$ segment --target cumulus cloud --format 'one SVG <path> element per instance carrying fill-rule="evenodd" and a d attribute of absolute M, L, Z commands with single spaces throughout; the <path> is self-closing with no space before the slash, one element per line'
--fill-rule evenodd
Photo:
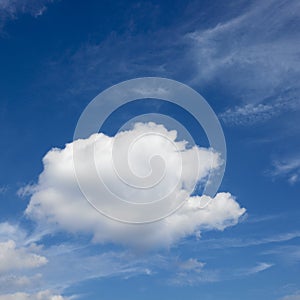
<path fill-rule="evenodd" d="M 47 263 L 47 259 L 44 257 L 34 253 L 28 248 L 18 248 L 13 240 L 8 240 L 10 241 L 0 243 L 0 273 L 16 270 L 21 270 L 35 268 L 39 267 Z"/>
<path fill-rule="evenodd" d="M 193 183 L 206 178 L 209 172 L 218 168 L 222 162 L 217 153 L 210 149 L 195 147 L 189 149 L 185 142 L 176 142 L 176 131 L 169 131 L 161 125 L 150 124 L 136 124 L 132 130 L 124 131 L 112 138 L 101 133 L 92 135 L 89 139 L 83 139 L 67 144 L 64 149 L 53 149 L 47 153 L 43 160 L 44 168 L 35 187 L 31 188 L 32 195 L 26 211 L 26 215 L 40 223 L 45 223 L 72 232 L 83 232 L 92 234 L 94 242 L 103 243 L 111 242 L 139 247 L 168 247 L 180 239 L 195 233 L 203 228 L 222 230 L 228 226 L 236 224 L 240 216 L 245 212 L 230 193 L 219 193 L 212 199 L 208 196 L 188 196 L 189 188 Z M 135 203 L 156 200 L 159 195 L 164 194 L 172 189 L 174 197 L 188 197 L 181 208 L 168 217 L 157 222 L 137 225 L 118 222 L 99 214 L 86 200 L 78 186 L 74 169 L 73 150 L 74 146 L 79 150 L 78 157 L 85 173 L 84 178 L 91 188 L 95 188 L 101 197 L 105 194 L 99 189 L 99 177 L 94 175 L 86 159 L 95 149 L 96 166 L 102 174 L 102 178 L 107 184 L 128 201 Z M 132 191 L 128 185 L 122 184 L 114 172 L 112 157 L 113 144 L 119 138 L 118 149 L 123 148 L 129 139 L 142 136 L 137 147 L 132 150 L 133 155 L 128 156 L 130 166 L 133 172 L 143 176 L 155 171 L 155 164 L 151 166 L 151 151 L 163 158 L 166 167 L 165 176 L 155 188 L 139 191 Z M 199 158 L 200 163 L 198 171 L 195 165 L 195 153 Z M 182 160 L 180 165 L 177 159 L 178 152 L 180 152 Z M 128 174 L 127 180 L 131 180 L 132 173 Z M 179 172 L 183 164 L 185 171 Z M 165 138 L 171 140 L 171 144 L 165 141 Z M 104 200 L 114 201 L 112 197 Z M 114 205 L 112 209 L 119 209 Z M 207 204 L 203 209 L 203 203 Z"/>

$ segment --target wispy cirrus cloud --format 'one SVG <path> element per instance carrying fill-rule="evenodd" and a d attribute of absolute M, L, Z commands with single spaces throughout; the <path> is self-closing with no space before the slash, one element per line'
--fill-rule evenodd
<path fill-rule="evenodd" d="M 281 246 L 275 247 L 269 250 L 263 252 L 262 254 L 268 256 L 273 255 L 279 258 L 279 260 L 289 265 L 294 265 L 299 263 L 300 261 L 300 246 L 296 245 L 283 245 Z"/>
<path fill-rule="evenodd" d="M 241 270 L 241 274 L 248 275 L 253 275 L 266 270 L 272 267 L 274 265 L 269 263 L 263 262 L 260 263 L 259 262 L 256 266 L 246 269 L 242 271 Z"/>
<path fill-rule="evenodd" d="M 267 172 L 267 174 L 274 178 L 286 178 L 290 184 L 294 184 L 300 181 L 300 158 L 296 157 L 292 157 L 285 160 L 274 160 L 272 165 L 273 165 L 272 169 L 271 170 Z"/>
<path fill-rule="evenodd" d="M 276 116 L 280 115 L 282 113 L 290 111 L 299 109 L 300 105 L 300 99 L 295 96 L 286 95 L 277 98 L 279 99 L 268 99 L 267 101 L 263 101 L 263 103 L 248 103 L 233 107 L 228 109 L 222 113 L 219 114 L 219 116 L 224 123 L 228 125 L 249 125 L 261 123 L 271 119 Z"/>
<path fill-rule="evenodd" d="M 17 19 L 19 15 L 25 14 L 29 14 L 33 16 L 33 17 L 37 17 L 43 14 L 47 8 L 47 5 L 53 2 L 55 0 L 0 0 L 0 30 L 4 28 L 3 27 L 7 21 Z"/>
<path fill-rule="evenodd" d="M 214 239 L 208 239 L 201 242 L 206 245 L 206 247 L 214 249 L 231 248 L 239 248 L 257 246 L 266 244 L 277 243 L 287 242 L 300 237 L 300 232 L 298 231 L 294 231 L 296 232 L 290 232 L 263 237 L 253 238 L 248 238 Z"/>
<path fill-rule="evenodd" d="M 254 104 L 247 104 L 243 106 L 237 106 L 233 108 L 230 108 L 224 112 L 218 115 L 226 124 L 233 125 L 247 125 L 264 121 L 269 119 L 273 116 L 279 112 L 270 105 L 265 105 L 260 103 L 256 105 Z"/>
<path fill-rule="evenodd" d="M 77 51 L 68 51 L 58 59 L 50 61 L 47 67 L 55 73 L 60 72 L 68 72 L 72 80 L 64 85 L 65 93 L 77 94 L 98 91 L 99 86 L 112 84 L 132 77 L 143 76 L 155 76 L 170 77 L 181 80 L 202 90 L 212 86 L 225 92 L 227 96 L 223 103 L 228 107 L 219 116 L 228 124 L 247 125 L 268 120 L 284 112 L 289 111 L 299 110 L 299 90 L 300 70 L 299 57 L 300 53 L 299 32 L 299 2 L 295 0 L 291 1 L 282 0 L 278 1 L 270 0 L 264 2 L 255 1 L 239 14 L 225 19 L 219 17 L 219 23 L 203 22 L 200 27 L 199 16 L 184 11 L 178 24 L 155 31 L 149 32 L 146 40 L 144 35 L 129 30 L 122 34 L 112 33 L 107 35 L 105 39 L 96 41 L 83 43 Z M 106 69 L 113 70 L 108 78 L 105 73 Z M 67 70 L 63 64 L 67 61 L 68 65 Z"/>
<path fill-rule="evenodd" d="M 191 45 L 191 54 L 197 66 L 197 72 L 193 83 L 210 84 L 215 83 L 235 99 L 241 103 L 225 111 L 221 116 L 227 123 L 242 124 L 251 124 L 257 121 L 267 120 L 283 111 L 299 109 L 299 91 L 300 67 L 299 60 L 300 50 L 299 43 L 299 1 L 276 1 L 270 0 L 262 2 L 255 1 L 245 13 L 207 29 L 197 30 L 186 35 Z"/>
<path fill-rule="evenodd" d="M 215 282 L 220 280 L 219 274 L 218 270 L 207 270 L 204 268 L 206 264 L 202 262 L 195 258 L 189 258 L 189 259 L 177 262 L 176 269 L 172 272 L 174 273 L 168 281 L 169 284 L 179 286 L 194 286 L 200 283 L 209 282 Z"/>
<path fill-rule="evenodd" d="M 260 262 L 253 266 L 246 267 L 242 268 L 231 268 L 230 270 L 221 268 L 215 269 L 206 269 L 204 264 L 195 259 L 190 259 L 181 263 L 185 264 L 189 264 L 189 268 L 185 269 L 183 268 L 179 268 L 173 271 L 173 274 L 168 281 L 170 284 L 178 286 L 193 286 L 209 282 L 220 282 L 225 280 L 246 277 L 265 271 L 274 266 L 273 263 Z"/>

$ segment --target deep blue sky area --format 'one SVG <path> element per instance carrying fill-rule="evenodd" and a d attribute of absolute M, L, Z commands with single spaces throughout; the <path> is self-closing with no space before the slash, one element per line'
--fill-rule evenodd
<path fill-rule="evenodd" d="M 300 300 L 300 101 L 300 4 L 298 0 L 229 1 L 142 1 L 0 0 L 0 276 L 0 300 L 113 299 L 215 299 Z M 190 234 L 182 227 L 184 234 L 166 247 L 155 245 L 154 249 L 136 249 L 118 240 L 114 232 L 111 237 L 99 241 L 87 224 L 82 231 L 65 226 L 52 216 L 38 220 L 26 210 L 40 186 L 39 176 L 47 166 L 43 158 L 52 148 L 64 149 L 66 143 L 72 143 L 75 128 L 81 113 L 94 97 L 111 86 L 137 77 L 161 77 L 176 80 L 190 86 L 204 97 L 216 114 L 223 129 L 227 147 L 227 160 L 225 173 L 219 192 L 230 192 L 237 203 L 247 210 L 235 224 L 226 224 L 223 229 L 206 226 L 197 228 Z M 119 108 L 106 120 L 100 132 L 113 137 L 122 125 L 133 117 L 143 114 L 154 113 L 168 115 L 185 126 L 199 147 L 208 147 L 208 141 L 202 128 L 188 111 L 159 99 L 141 99 Z M 110 227 L 97 229 L 99 236 Z M 157 233 L 148 231 L 149 240 Z M 135 238 L 133 233 L 128 240 Z"/>

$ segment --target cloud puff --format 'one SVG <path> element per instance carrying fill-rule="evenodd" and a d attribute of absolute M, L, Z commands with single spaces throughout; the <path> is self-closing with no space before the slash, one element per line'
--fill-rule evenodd
<path fill-rule="evenodd" d="M 43 160 L 44 169 L 36 186 L 31 188 L 31 199 L 26 211 L 26 215 L 40 223 L 46 223 L 71 232 L 83 232 L 92 234 L 94 242 L 105 243 L 110 242 L 140 247 L 168 247 L 180 239 L 195 233 L 204 228 L 222 230 L 228 226 L 236 224 L 239 218 L 245 211 L 235 200 L 230 193 L 219 193 L 212 199 L 207 196 L 190 196 L 190 188 L 194 183 L 207 177 L 211 169 L 216 170 L 222 163 L 217 153 L 209 149 L 196 147 L 191 148 L 184 142 L 176 142 L 176 131 L 169 131 L 163 126 L 152 123 L 144 124 L 139 123 L 135 125 L 133 129 L 119 133 L 114 137 L 109 137 L 101 133 L 92 135 L 89 139 L 82 139 L 66 145 L 65 149 L 53 149 L 47 153 Z M 171 189 L 174 197 L 185 199 L 183 206 L 173 214 L 168 217 L 157 222 L 145 224 L 125 224 L 108 218 L 98 213 L 86 200 L 78 186 L 74 169 L 73 150 L 75 146 L 79 151 L 77 158 L 82 166 L 86 182 L 90 188 L 95 189 L 103 198 L 104 193 L 103 189 L 97 190 L 100 186 L 98 177 L 93 172 L 87 158 L 95 150 L 95 161 L 97 170 L 102 173 L 102 180 L 126 201 L 147 203 L 166 193 Z M 132 190 L 129 185 L 120 183 L 120 179 L 116 176 L 113 166 L 112 153 L 113 144 L 117 141 L 118 149 L 126 148 L 128 141 L 137 137 L 141 137 L 136 147 L 131 147 L 132 152 L 128 156 L 129 164 L 132 172 L 141 176 L 147 176 L 152 170 L 155 174 L 155 163 L 151 165 L 152 151 L 164 159 L 165 167 L 165 177 L 153 188 L 140 191 Z M 130 172 L 124 175 L 127 180 L 131 181 L 134 177 Z M 195 164 L 195 155 L 199 157 L 199 170 Z M 182 161 L 176 159 L 180 152 Z M 105 201 L 114 201 L 113 196 Z M 116 205 L 111 209 L 119 209 Z M 203 209 L 204 203 L 208 203 Z"/>
<path fill-rule="evenodd" d="M 9 271 L 36 268 L 46 264 L 48 260 L 44 257 L 31 252 L 29 248 L 17 248 L 16 243 L 12 240 L 8 240 L 10 241 L 0 243 L 0 273 L 8 272 Z"/>

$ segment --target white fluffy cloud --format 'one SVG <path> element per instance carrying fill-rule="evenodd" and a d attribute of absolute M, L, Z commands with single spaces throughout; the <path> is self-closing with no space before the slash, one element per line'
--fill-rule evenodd
<path fill-rule="evenodd" d="M 0 274 L 6 272 L 17 270 L 21 270 L 34 268 L 39 267 L 46 264 L 48 259 L 35 253 L 31 252 L 30 248 L 21 248 L 23 247 L 18 248 L 13 240 L 8 240 L 8 241 L 0 243 Z"/>
<path fill-rule="evenodd" d="M 0 295 L 0 300 L 65 300 L 72 299 L 69 297 L 64 297 L 60 295 L 56 295 L 51 293 L 49 290 L 45 290 L 47 291 L 42 291 L 35 294 L 22 293 L 18 293 L 10 294 Z"/>
<path fill-rule="evenodd" d="M 95 150 L 95 159 L 97 171 L 102 173 L 102 178 L 108 186 L 123 198 L 134 203 L 151 201 L 172 189 L 173 197 L 188 197 L 193 183 L 206 178 L 211 169 L 216 170 L 221 164 L 218 154 L 209 149 L 196 147 L 188 148 L 185 142 L 176 142 L 176 131 L 169 131 L 161 125 L 157 125 L 153 123 L 144 124 L 138 123 L 132 130 L 119 133 L 114 137 L 109 137 L 103 134 L 95 134 L 87 139 L 82 139 L 66 145 L 65 149 L 53 149 L 47 153 L 43 160 L 44 168 L 35 187 L 31 188 L 31 199 L 25 213 L 37 222 L 51 224 L 68 231 L 92 233 L 95 242 L 103 243 L 110 242 L 143 247 L 162 247 L 169 246 L 180 239 L 197 232 L 203 228 L 222 230 L 226 227 L 237 223 L 239 218 L 245 211 L 235 200 L 230 193 L 219 193 L 212 199 L 206 196 L 194 196 L 187 199 L 182 207 L 170 216 L 157 222 L 139 225 L 126 224 L 112 220 L 98 213 L 88 202 L 84 197 L 78 186 L 74 169 L 73 150 L 75 146 L 79 149 L 78 157 L 87 184 L 100 195 L 105 195 L 103 189 L 99 188 L 99 179 L 93 172 L 87 158 Z M 151 170 L 155 173 L 155 164 L 151 165 L 151 159 L 154 154 L 163 158 L 165 165 L 165 176 L 154 188 L 140 191 L 131 189 L 127 184 L 122 185 L 114 172 L 112 157 L 112 150 L 114 142 L 118 141 L 118 149 L 127 148 L 128 139 L 135 139 L 142 136 L 132 149 L 128 157 L 131 172 L 143 176 L 148 175 Z M 123 176 L 130 182 L 134 177 L 131 173 L 127 173 Z M 200 166 L 198 171 L 195 163 L 195 155 L 199 157 Z M 114 200 L 106 197 L 105 202 Z M 209 203 L 203 208 L 203 202 Z M 176 157 L 180 151 L 181 158 Z M 119 208 L 112 205 L 112 209 Z"/>

